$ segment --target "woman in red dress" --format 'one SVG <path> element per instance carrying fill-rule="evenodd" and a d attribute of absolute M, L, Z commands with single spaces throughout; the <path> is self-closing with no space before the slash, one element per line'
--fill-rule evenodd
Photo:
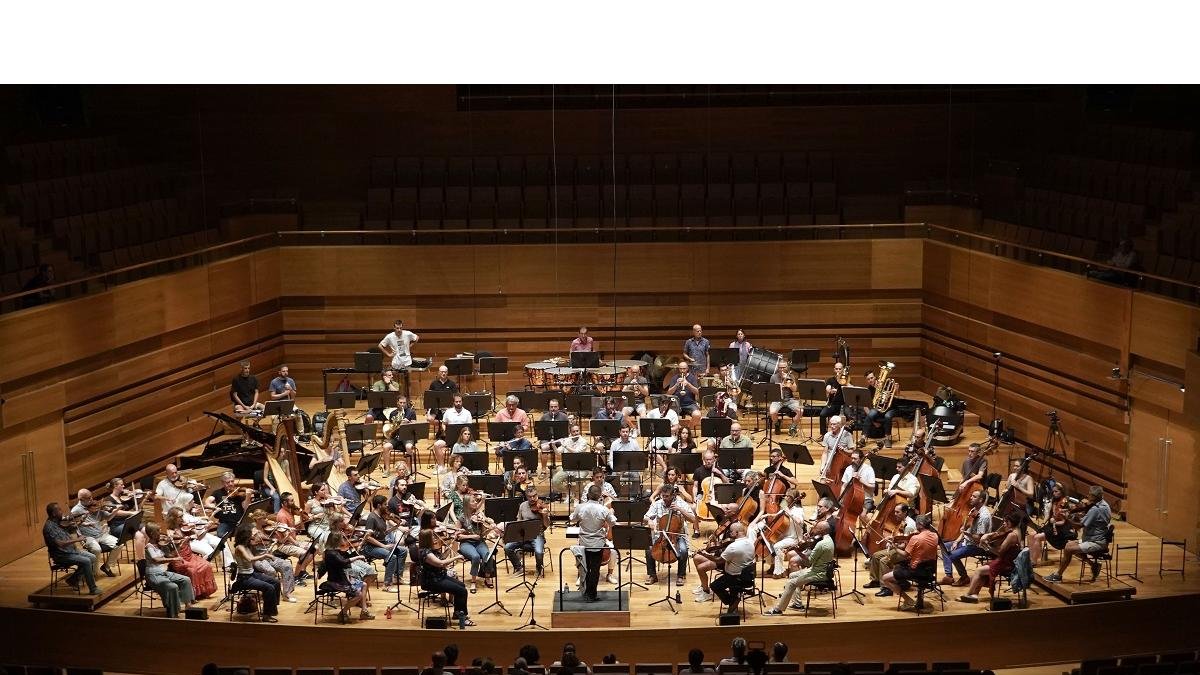
<path fill-rule="evenodd" d="M 188 577 L 192 584 L 197 599 L 205 598 L 216 592 L 217 587 L 213 570 L 209 561 L 193 552 L 186 542 L 193 534 L 189 526 L 184 526 L 178 512 L 169 512 L 165 521 L 171 538 L 179 543 L 174 547 L 178 552 L 172 550 L 167 553 L 179 556 L 179 560 L 170 562 L 170 570 Z"/>
<path fill-rule="evenodd" d="M 986 549 L 987 539 L 1004 538 L 996 550 L 996 557 L 986 564 L 981 566 L 974 571 L 967 594 L 960 597 L 959 602 L 978 603 L 978 592 L 986 584 L 991 594 L 997 581 L 1010 574 L 1014 568 L 1015 559 L 1021 549 L 1021 522 L 1025 516 L 1024 511 L 1010 511 L 1005 517 L 1005 521 L 999 530 L 984 536 L 983 543 Z"/>

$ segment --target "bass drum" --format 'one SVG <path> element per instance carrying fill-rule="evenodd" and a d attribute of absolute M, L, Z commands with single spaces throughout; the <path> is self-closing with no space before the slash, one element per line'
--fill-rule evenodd
<path fill-rule="evenodd" d="M 752 350 L 742 371 L 742 381 L 747 381 L 755 383 L 764 383 L 769 382 L 771 377 L 775 374 L 783 356 L 765 349 L 756 347 Z"/>

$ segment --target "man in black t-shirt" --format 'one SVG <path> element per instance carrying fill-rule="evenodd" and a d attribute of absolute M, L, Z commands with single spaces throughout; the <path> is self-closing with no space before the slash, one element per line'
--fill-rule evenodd
<path fill-rule="evenodd" d="M 240 373 L 232 379 L 230 389 L 230 397 L 235 413 L 244 414 L 256 411 L 262 411 L 265 406 L 259 402 L 259 384 L 257 378 L 251 373 L 249 360 L 240 362 Z"/>
<path fill-rule="evenodd" d="M 428 391 L 435 391 L 448 392 L 451 394 L 457 393 L 459 389 L 457 383 L 448 377 L 448 368 L 444 365 L 439 367 L 437 377 L 428 385 Z M 429 423 L 436 425 L 435 437 L 441 438 L 443 433 L 440 424 L 443 413 L 442 409 L 431 408 L 427 410 L 426 418 Z"/>
<path fill-rule="evenodd" d="M 384 584 L 386 592 L 396 592 L 395 583 L 404 579 L 401 571 L 408 551 L 402 546 L 393 546 L 400 535 L 400 530 L 389 532 L 389 524 L 387 520 L 388 500 L 384 495 L 374 495 L 371 502 L 371 511 L 364 520 L 366 531 L 361 551 L 368 560 L 385 560 Z"/>
<path fill-rule="evenodd" d="M 844 396 L 839 378 L 847 377 L 845 367 L 840 361 L 834 364 L 834 376 L 825 380 L 827 397 L 827 402 L 820 412 L 820 432 L 823 436 L 826 432 L 829 417 L 839 414 L 844 404 Z"/>
<path fill-rule="evenodd" d="M 205 506 L 215 509 L 214 517 L 218 520 L 217 537 L 224 537 L 235 530 L 247 508 L 254 500 L 255 495 L 253 489 L 236 486 L 234 474 L 227 471 L 222 474 L 222 487 L 210 494 L 205 501 Z"/>

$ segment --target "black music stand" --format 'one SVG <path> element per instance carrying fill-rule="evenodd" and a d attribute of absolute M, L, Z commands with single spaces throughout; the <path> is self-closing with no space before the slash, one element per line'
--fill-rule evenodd
<path fill-rule="evenodd" d="M 544 525 L 541 519 L 533 519 L 531 520 L 519 520 L 506 523 L 504 530 L 503 540 L 505 544 L 516 543 L 523 547 L 524 543 L 533 540 L 544 532 Z M 527 590 L 527 597 L 519 616 L 523 616 L 526 608 L 530 608 L 530 617 L 528 622 L 520 626 L 516 630 L 533 627 L 548 631 L 546 626 L 538 624 L 536 617 L 536 587 L 539 579 L 536 575 L 533 583 L 528 582 L 527 573 L 527 566 L 522 565 L 522 581 L 507 589 L 506 592 L 511 592 L 517 588 L 524 586 Z"/>
<path fill-rule="evenodd" d="M 361 352 L 355 352 L 353 360 L 354 364 L 354 369 L 359 372 L 370 374 L 377 374 L 382 372 L 383 368 L 383 354 L 378 351 L 365 351 Z"/>
<path fill-rule="evenodd" d="M 738 365 L 740 362 L 740 348 L 720 348 L 710 347 L 709 352 L 709 362 L 711 367 L 719 367 L 723 365 Z"/>
<path fill-rule="evenodd" d="M 457 453 L 463 460 L 463 467 L 472 472 L 486 472 L 490 461 L 489 454 L 485 451 Z M 503 477 L 498 475 L 496 477 L 503 483 Z M 499 494 L 499 492 L 494 493 L 484 490 L 490 494 Z M 486 473 L 483 475 L 491 475 Z"/>
<path fill-rule="evenodd" d="M 811 401 L 826 400 L 826 381 L 818 379 L 801 379 L 796 381 L 797 388 L 796 396 L 802 403 L 802 413 Z M 804 442 L 815 442 L 820 440 L 813 436 L 814 422 L 810 415 L 808 435 Z"/>
<path fill-rule="evenodd" d="M 471 428 L 472 441 L 480 441 L 478 421 L 463 423 L 450 423 L 445 425 L 445 439 L 448 446 L 452 450 L 454 445 L 458 442 L 463 428 Z"/>
<path fill-rule="evenodd" d="M 548 399 L 555 397 L 546 392 L 539 392 L 523 390 L 507 391 L 506 397 L 509 395 L 516 396 L 519 402 L 519 406 L 527 412 L 534 410 L 541 410 L 543 411 L 548 409 Z"/>
<path fill-rule="evenodd" d="M 608 440 L 616 439 L 620 437 L 620 430 L 624 423 L 622 420 L 602 420 L 592 419 L 590 423 L 590 435 Z M 606 446 L 610 444 L 606 443 Z"/>
<path fill-rule="evenodd" d="M 324 395 L 324 402 L 327 410 L 344 409 L 354 409 L 356 405 L 356 393 L 352 391 L 348 392 L 336 391 L 338 392 L 329 392 Z"/>
<path fill-rule="evenodd" d="M 723 438 L 729 435 L 733 420 L 732 418 L 724 417 L 703 417 L 701 420 L 701 437 L 706 438 L 712 438 L 716 439 L 718 443 Z"/>
<path fill-rule="evenodd" d="M 581 420 L 585 417 L 590 417 L 593 410 L 592 396 L 584 394 L 566 394 L 563 403 L 563 410 L 569 414 L 574 414 L 576 418 Z"/>
<path fill-rule="evenodd" d="M 868 388 L 851 385 L 842 387 L 844 402 L 842 414 L 844 418 L 848 416 L 847 411 L 853 411 L 854 417 L 854 429 L 858 432 L 860 425 L 858 423 L 863 413 L 863 408 L 870 405 L 872 402 Z"/>
<path fill-rule="evenodd" d="M 793 465 L 792 469 L 793 475 L 796 475 L 796 465 L 799 464 L 811 465 L 815 463 L 805 444 L 787 443 L 781 442 L 778 447 L 782 452 L 785 460 L 790 461 Z"/>
<path fill-rule="evenodd" d="M 493 474 L 473 474 L 467 474 L 468 481 L 468 485 L 471 489 L 480 491 L 486 494 L 489 498 L 485 505 L 485 510 L 490 502 L 500 499 L 504 499 L 503 495 L 504 489 L 504 480 L 502 476 Z M 484 455 L 487 453 L 463 453 L 464 461 L 464 466 L 466 466 L 466 458 L 478 455 Z M 486 457 L 484 457 L 484 463 L 486 466 Z"/>
<path fill-rule="evenodd" d="M 515 430 L 521 424 L 517 422 L 503 422 L 487 421 L 488 440 L 494 442 L 500 442 L 512 440 L 515 436 Z"/>
<path fill-rule="evenodd" d="M 869 460 L 877 478 L 883 478 L 886 485 L 895 474 L 900 459 L 885 456 L 880 454 L 872 454 Z"/>
<path fill-rule="evenodd" d="M 791 350 L 789 359 L 790 361 L 789 366 L 795 373 L 807 373 L 810 364 L 819 361 L 820 356 L 819 349 L 797 348 Z"/>
<path fill-rule="evenodd" d="M 739 482 L 728 482 L 724 483 L 718 483 L 713 486 L 713 500 L 719 504 L 728 504 L 735 503 L 740 499 L 745 486 Z"/>
<path fill-rule="evenodd" d="M 689 479 L 699 467 L 702 461 L 702 453 L 696 452 L 689 452 L 685 453 L 675 453 L 668 456 L 668 465 L 677 469 L 681 476 L 685 476 Z"/>
<path fill-rule="evenodd" d="M 430 477 L 419 470 L 419 459 L 417 455 L 419 440 L 427 439 L 429 434 L 429 422 L 407 422 L 393 427 L 391 436 L 393 444 L 400 443 L 402 447 L 392 449 L 397 450 L 403 455 L 403 446 L 410 442 L 413 444 L 413 454 L 411 471 L 415 474 L 427 478 Z"/>
<path fill-rule="evenodd" d="M 496 374 L 507 374 L 508 370 L 508 357 L 481 357 L 479 360 L 479 374 L 484 375 L 490 374 L 492 377 L 492 392 L 496 392 Z"/>
<path fill-rule="evenodd" d="M 452 407 L 453 398 L 456 394 L 454 392 L 441 390 L 428 390 L 423 393 L 423 401 L 424 407 L 428 410 L 444 410 Z"/>
<path fill-rule="evenodd" d="M 931 476 L 922 474 L 918 474 L 918 479 L 921 485 L 923 495 L 927 496 L 930 502 L 928 505 L 922 504 L 922 512 L 930 512 L 924 509 L 932 510 L 933 503 L 947 503 L 947 496 L 943 484 L 938 476 Z"/>
<path fill-rule="evenodd" d="M 639 437 L 648 439 L 646 447 L 653 452 L 666 451 L 670 448 L 655 448 L 655 439 L 662 438 L 672 438 L 671 423 L 670 419 L 666 418 L 651 418 L 647 416 L 638 417 Z"/>
<path fill-rule="evenodd" d="M 265 416 L 287 416 L 292 414 L 294 409 L 294 401 L 290 399 L 283 399 L 279 400 L 272 400 L 265 403 L 263 414 Z"/>
<path fill-rule="evenodd" d="M 865 594 L 858 590 L 857 581 L 857 575 L 859 568 L 859 553 L 861 552 L 865 557 L 870 558 L 870 552 L 859 538 L 857 533 L 852 531 L 851 533 L 852 539 L 853 555 L 852 570 L 853 568 L 851 589 L 838 595 L 837 600 L 848 596 L 852 597 L 859 605 L 864 605 Z"/>
<path fill-rule="evenodd" d="M 535 436 L 539 441 L 546 442 L 567 438 L 569 433 L 569 422 L 566 420 L 541 420 L 533 422 Z"/>
<path fill-rule="evenodd" d="M 371 453 L 363 453 L 360 457 L 356 466 L 360 476 L 367 476 L 377 468 L 379 461 L 383 454 L 383 451 Z"/>
<path fill-rule="evenodd" d="M 837 504 L 839 499 L 834 494 L 830 485 L 822 481 L 814 479 L 811 482 L 818 497 L 818 501 L 822 498 L 826 498 Z"/>
<path fill-rule="evenodd" d="M 646 551 L 650 543 L 650 529 L 644 525 L 618 524 L 612 527 L 612 537 L 614 548 L 626 550 L 628 578 L 615 589 L 618 593 L 627 585 L 631 591 L 634 586 L 648 591 L 648 587 L 635 581 L 632 573 L 634 558 L 632 550 Z M 618 520 L 628 523 L 633 523 L 631 519 L 635 514 L 632 507 L 638 504 L 643 505 L 638 523 L 642 520 L 649 505 L 643 500 L 635 502 L 627 502 L 613 501 L 614 512 Z M 619 504 L 630 504 L 630 510 L 625 514 L 626 518 L 622 518 L 622 511 L 617 509 Z M 644 560 L 638 559 L 643 565 Z"/>
<path fill-rule="evenodd" d="M 314 492 L 320 484 L 327 482 L 334 465 L 333 460 L 325 460 L 327 461 L 314 462 L 309 466 L 308 473 L 305 480 L 311 487 Z"/>
<path fill-rule="evenodd" d="M 349 521 L 349 525 L 356 526 L 361 518 L 363 512 L 368 505 L 367 500 L 364 499 L 359 502 L 351 514 Z"/>
<path fill-rule="evenodd" d="M 570 359 L 569 368 L 582 369 L 582 376 L 580 380 L 580 385 L 588 385 L 592 384 L 591 371 L 600 367 L 601 363 L 601 353 L 597 352 L 571 352 L 569 355 Z"/>
<path fill-rule="evenodd" d="M 749 447 L 733 448 L 724 448 L 718 447 L 716 451 L 718 464 L 725 470 L 734 469 L 741 471 L 751 468 L 753 461 L 753 457 L 754 449 Z"/>
<path fill-rule="evenodd" d="M 351 443 L 356 442 L 358 443 L 357 449 L 361 452 L 365 452 L 368 443 L 375 445 L 376 427 L 374 423 L 364 424 L 346 424 L 345 429 L 348 452 L 352 452 L 357 448 Z"/>
<path fill-rule="evenodd" d="M 448 374 L 452 376 L 458 376 L 462 378 L 469 378 L 473 376 L 475 372 L 475 359 L 469 357 L 457 357 L 447 359 L 444 363 L 448 370 Z M 460 380 L 460 387 L 464 392 L 467 389 L 466 380 Z"/>
<path fill-rule="evenodd" d="M 580 478 L 569 473 L 568 478 L 569 485 L 567 507 L 569 513 L 572 509 L 572 505 L 573 487 L 580 482 L 590 482 L 592 472 L 597 466 L 597 458 L 594 452 L 567 452 L 562 454 L 562 469 L 567 472 L 586 472 L 588 476 Z"/>
<path fill-rule="evenodd" d="M 517 458 L 521 459 L 524 467 L 531 472 L 531 482 L 532 480 L 532 472 L 535 471 L 538 465 L 538 458 L 540 451 L 536 448 L 520 451 L 505 451 L 501 456 L 501 463 L 505 472 L 509 472 L 513 471 L 513 466 Z"/>
<path fill-rule="evenodd" d="M 773 443 L 773 427 L 769 415 L 770 403 L 782 402 L 782 384 L 752 383 L 751 390 L 754 400 L 761 401 L 764 406 L 763 414 L 767 429 L 767 433 L 755 447 L 761 446 L 766 443 L 769 451 Z"/>
<path fill-rule="evenodd" d="M 369 409 L 381 409 L 397 407 L 399 395 L 402 393 L 398 391 L 376 391 L 372 390 L 367 392 L 367 405 Z"/>
<path fill-rule="evenodd" d="M 491 414 L 494 402 L 494 399 L 491 393 L 485 393 L 481 394 L 469 394 L 463 395 L 463 408 L 470 411 L 473 417 L 477 419 Z"/>

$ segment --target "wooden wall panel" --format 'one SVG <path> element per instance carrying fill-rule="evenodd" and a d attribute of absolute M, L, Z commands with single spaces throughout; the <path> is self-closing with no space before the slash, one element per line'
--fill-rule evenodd
<path fill-rule="evenodd" d="M 1135 356 L 1171 368 L 1181 381 L 1186 364 L 1187 351 L 1196 349 L 1197 337 L 1200 333 L 1200 309 L 1177 301 L 1138 292 L 1133 297 L 1130 350 Z"/>

